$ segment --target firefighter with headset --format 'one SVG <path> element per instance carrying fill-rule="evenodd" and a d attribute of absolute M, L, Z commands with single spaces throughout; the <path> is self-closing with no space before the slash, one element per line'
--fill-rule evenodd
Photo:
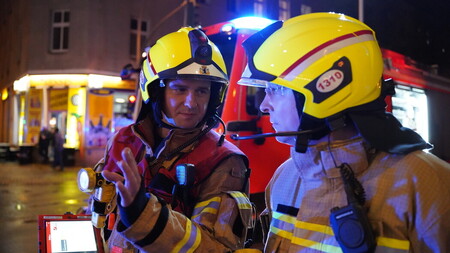
<path fill-rule="evenodd" d="M 383 62 L 381 53 L 373 30 L 361 22 L 345 15 L 333 13 L 312 13 L 277 22 L 254 34 L 243 43 L 249 61 L 239 84 L 265 87 L 266 95 L 260 106 L 261 111 L 268 113 L 276 133 L 253 136 L 234 136 L 235 139 L 276 136 L 277 140 L 292 146 L 291 157 L 277 169 L 266 189 L 266 209 L 261 218 L 262 224 L 268 224 L 264 252 L 450 252 L 450 167 L 448 163 L 422 150 L 433 147 L 413 131 L 404 127 L 389 113 L 385 112 L 385 96 L 393 93 L 393 84 L 389 81 L 382 80 Z"/>
<path fill-rule="evenodd" d="M 113 184 L 117 193 L 111 201 L 103 201 L 106 208 L 96 208 L 100 215 L 105 217 L 103 235 L 109 252 L 206 252 L 214 248 L 214 252 L 229 252 L 243 248 L 252 213 L 252 208 L 248 198 L 248 160 L 240 150 L 211 129 L 221 121 L 216 111 L 223 101 L 228 82 L 224 60 L 218 49 L 201 30 L 188 27 L 184 27 L 176 32 L 163 36 L 149 49 L 147 57 L 143 63 L 139 84 L 143 102 L 141 110 L 135 124 L 122 128 L 109 141 L 104 157 L 96 166 L 95 171 Z"/>

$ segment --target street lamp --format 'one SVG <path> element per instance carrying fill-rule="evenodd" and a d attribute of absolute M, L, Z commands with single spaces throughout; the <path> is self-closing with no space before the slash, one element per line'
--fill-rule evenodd
<path fill-rule="evenodd" d="M 358 0 L 358 17 L 359 21 L 364 22 L 364 0 Z"/>

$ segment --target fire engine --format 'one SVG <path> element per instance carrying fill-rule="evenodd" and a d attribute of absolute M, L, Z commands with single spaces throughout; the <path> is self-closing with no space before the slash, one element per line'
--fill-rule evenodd
<path fill-rule="evenodd" d="M 275 21 L 262 18 L 252 17 L 245 17 L 203 28 L 208 37 L 219 47 L 226 63 L 230 79 L 230 84 L 227 93 L 221 116 L 226 124 L 227 134 L 227 139 L 231 141 L 241 149 L 249 158 L 252 171 L 250 179 L 250 194 L 263 193 L 266 185 L 277 167 L 289 157 L 289 147 L 278 142 L 273 138 L 264 138 L 260 139 L 235 141 L 230 139 L 230 134 L 235 134 L 248 135 L 260 133 L 273 132 L 271 124 L 269 121 L 269 116 L 260 113 L 259 106 L 265 94 L 263 89 L 259 88 L 242 86 L 237 84 L 246 65 L 246 56 L 243 48 L 241 45 L 243 41 L 258 30 Z M 218 129 L 218 131 L 223 131 L 223 129 Z"/>

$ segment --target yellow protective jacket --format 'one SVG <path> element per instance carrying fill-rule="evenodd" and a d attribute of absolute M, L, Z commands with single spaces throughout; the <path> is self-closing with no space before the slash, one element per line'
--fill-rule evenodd
<path fill-rule="evenodd" d="M 363 186 L 366 193 L 365 207 L 368 211 L 368 218 L 374 232 L 377 244 L 375 252 L 390 253 L 413 252 L 418 253 L 435 252 L 450 252 L 450 165 L 431 154 L 421 151 L 416 151 L 403 156 L 367 150 L 361 138 L 356 138 L 351 140 L 332 142 L 330 148 L 337 164 L 348 163 Z M 298 153 L 292 148 L 290 158 L 278 168 L 266 189 L 266 210 L 271 218 L 265 252 L 343 252 L 335 238 L 329 220 L 330 208 L 347 206 L 347 200 L 339 170 L 334 164 L 327 143 L 322 143 L 308 148 L 306 153 Z"/>
<path fill-rule="evenodd" d="M 218 134 L 214 132 L 209 132 L 198 141 L 181 150 L 179 155 L 170 160 L 161 159 L 157 162 L 152 159 L 164 156 L 197 133 L 178 129 L 170 133 L 168 138 L 163 140 L 162 148 L 156 150 L 154 146 L 153 128 L 149 118 L 127 129 L 122 129 L 120 133 L 110 140 L 105 157 L 97 166 L 96 170 L 112 169 L 117 159 L 108 154 L 114 150 L 114 145 L 133 144 L 137 162 L 143 176 L 145 186 L 147 186 L 149 199 L 143 211 L 135 222 L 129 227 L 124 227 L 120 221 L 120 217 L 117 218 L 113 229 L 105 244 L 105 252 L 231 252 L 237 249 L 243 248 L 247 230 L 250 225 L 251 215 L 251 205 L 247 196 L 248 192 L 247 163 L 245 156 L 235 147 L 231 148 L 227 142 L 221 148 L 232 149 L 218 152 L 214 151 L 219 148 L 215 144 L 211 150 L 204 150 L 200 148 L 205 138 L 209 140 L 218 140 Z M 208 175 L 195 184 L 195 202 L 189 215 L 185 214 L 178 210 L 173 210 L 169 201 L 164 201 L 166 196 L 157 196 L 159 192 L 153 192 L 149 184 L 156 172 L 166 172 L 160 170 L 173 170 L 178 161 L 190 161 L 189 156 L 199 152 L 204 158 L 199 166 L 212 166 Z M 229 155 L 218 161 L 215 156 L 224 152 Z M 133 134 L 122 134 L 131 129 Z M 137 147 L 138 143 L 144 144 L 144 148 Z"/>

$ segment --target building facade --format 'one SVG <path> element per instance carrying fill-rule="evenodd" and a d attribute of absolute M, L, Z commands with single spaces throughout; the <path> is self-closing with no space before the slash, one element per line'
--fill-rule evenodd
<path fill-rule="evenodd" d="M 133 107 L 128 100 L 137 95 L 136 85 L 137 75 L 145 47 L 150 46 L 156 39 L 185 25 L 208 25 L 246 15 L 257 15 L 277 19 L 300 14 L 300 9 L 294 4 L 296 11 L 291 12 L 291 3 L 299 1 L 275 0 L 240 1 L 236 0 L 179 0 L 175 1 L 155 0 L 99 0 L 95 1 L 83 0 L 65 0 L 61 1 L 49 0 L 3 0 L 0 9 L 0 35 L 3 39 L 0 48 L 0 89 L 2 93 L 0 104 L 0 117 L 1 121 L 0 142 L 12 147 L 31 146 L 38 144 L 40 130 L 44 128 L 59 128 L 66 140 L 65 147 L 79 151 L 79 160 L 82 165 L 93 165 L 102 154 L 107 140 L 112 133 L 124 125 L 133 121 L 131 111 Z"/>

